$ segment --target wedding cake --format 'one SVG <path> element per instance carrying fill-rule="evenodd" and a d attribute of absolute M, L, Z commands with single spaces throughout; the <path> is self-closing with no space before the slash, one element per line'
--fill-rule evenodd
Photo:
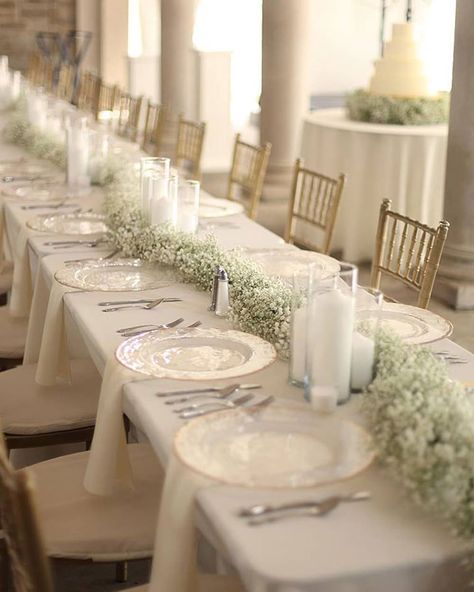
<path fill-rule="evenodd" d="M 371 95 L 407 98 L 430 97 L 436 94 L 430 86 L 424 63 L 420 57 L 413 24 L 409 22 L 393 25 L 391 41 L 384 44 L 384 56 L 375 62 L 375 71 L 370 81 L 368 90 Z"/>

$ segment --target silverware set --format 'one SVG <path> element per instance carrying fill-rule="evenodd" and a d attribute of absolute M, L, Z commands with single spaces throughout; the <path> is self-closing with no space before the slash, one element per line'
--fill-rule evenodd
<path fill-rule="evenodd" d="M 220 400 L 228 398 L 237 391 L 246 390 L 251 390 L 261 388 L 261 384 L 233 384 L 213 391 L 198 389 L 187 391 L 177 391 L 166 393 L 160 393 L 156 395 L 159 397 L 166 397 L 169 399 L 164 403 L 167 405 L 172 405 L 184 403 L 201 399 L 213 399 Z"/>
<path fill-rule="evenodd" d="M 76 246 L 81 246 L 86 247 L 95 248 L 102 244 L 106 244 L 106 240 L 102 238 L 98 239 L 92 240 L 67 240 L 49 241 L 42 244 L 45 246 L 51 246 L 55 248 L 72 248 Z"/>
<path fill-rule="evenodd" d="M 247 520 L 248 524 L 252 526 L 257 526 L 274 522 L 285 519 L 297 517 L 321 517 L 327 515 L 338 507 L 341 503 L 350 502 L 366 501 L 372 497 L 370 491 L 360 491 L 351 494 L 330 496 L 319 500 L 306 500 L 274 505 L 259 504 L 244 508 L 238 511 L 238 516 Z"/>
<path fill-rule="evenodd" d="M 117 255 L 120 251 L 119 249 L 116 249 L 110 253 L 109 254 L 102 257 L 96 258 L 89 258 L 91 257 L 77 259 L 65 260 L 64 263 L 66 265 L 70 265 L 83 262 L 86 261 L 100 261 L 104 260 L 111 259 Z M 114 304 L 114 302 L 113 302 L 109 304 Z"/>
<path fill-rule="evenodd" d="M 191 405 L 181 409 L 175 410 L 179 418 L 184 419 L 190 419 L 224 410 L 229 408 L 233 409 L 242 407 L 247 410 L 265 407 L 271 404 L 274 400 L 274 396 L 268 396 L 249 406 L 243 407 L 247 402 L 251 401 L 254 397 L 254 393 L 248 393 L 237 398 L 231 401 L 229 400 L 216 401 Z"/>
<path fill-rule="evenodd" d="M 432 353 L 434 356 L 448 364 L 465 364 L 469 361 L 451 352 L 446 351 L 437 351 Z"/>
<path fill-rule="evenodd" d="M 138 301 L 132 302 L 120 301 L 111 304 L 116 304 L 120 305 L 102 309 L 102 312 L 115 312 L 125 310 L 150 310 L 156 307 L 162 303 L 179 302 L 183 300 L 179 298 L 167 298 L 163 297 L 158 299 L 149 301 L 144 301 L 140 302 Z M 99 303 L 99 306 L 104 306 L 104 303 Z"/>
<path fill-rule="evenodd" d="M 140 325 L 118 329 L 117 332 L 122 336 L 127 338 L 132 337 L 149 332 L 162 329 L 168 329 L 176 327 L 184 322 L 184 318 L 180 318 L 168 323 L 157 325 Z M 190 330 L 197 327 L 203 323 L 201 321 L 197 321 L 183 328 L 182 331 Z"/>
<path fill-rule="evenodd" d="M 63 209 L 76 208 L 74 211 L 80 211 L 76 209 L 80 207 L 79 204 L 73 203 L 67 203 L 64 201 L 58 203 L 48 202 L 43 202 L 42 204 L 26 205 L 21 206 L 21 210 L 40 210 L 47 209 L 56 210 Z"/>
<path fill-rule="evenodd" d="M 10 176 L 3 176 L 1 180 L 2 180 L 3 183 L 10 183 L 19 181 L 26 182 L 32 182 L 38 180 L 42 180 L 51 179 L 51 177 L 47 176 L 40 175 L 34 176 L 25 176 L 21 175 L 15 176 L 8 175 Z"/>

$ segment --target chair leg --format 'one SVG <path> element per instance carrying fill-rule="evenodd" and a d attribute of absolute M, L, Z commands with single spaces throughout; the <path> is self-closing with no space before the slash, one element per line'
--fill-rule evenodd
<path fill-rule="evenodd" d="M 115 569 L 116 573 L 115 579 L 117 583 L 123 583 L 127 582 L 128 576 L 128 564 L 125 560 L 121 562 L 117 562 L 115 565 Z"/>
<path fill-rule="evenodd" d="M 10 570 L 8 554 L 6 549 L 6 545 L 4 539 L 0 539 L 0 591 L 8 592 L 10 584 Z"/>

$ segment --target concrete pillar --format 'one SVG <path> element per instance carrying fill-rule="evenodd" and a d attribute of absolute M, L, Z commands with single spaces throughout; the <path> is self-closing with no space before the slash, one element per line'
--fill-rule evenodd
<path fill-rule="evenodd" d="M 267 177 L 276 181 L 288 177 L 298 152 L 303 115 L 309 110 L 311 39 L 310 31 L 311 21 L 311 0 L 263 0 L 262 51 L 262 85 L 260 138 L 262 143 L 272 142 L 272 150 Z"/>
<path fill-rule="evenodd" d="M 101 73 L 102 77 L 107 84 L 117 84 L 124 89 L 128 89 L 128 0 L 101 0 L 101 21 L 102 25 L 101 40 Z"/>
<path fill-rule="evenodd" d="M 92 39 L 85 57 L 82 63 L 82 68 L 100 73 L 101 18 L 101 4 L 100 0 L 76 0 L 76 26 L 78 30 L 92 32 Z"/>
<path fill-rule="evenodd" d="M 195 16 L 195 0 L 161 0 L 161 102 L 171 107 L 175 113 L 184 113 L 186 117 L 194 117 L 195 94 L 195 58 L 193 50 L 193 32 Z"/>
<path fill-rule="evenodd" d="M 449 127 L 445 189 L 444 218 L 450 222 L 450 228 L 435 290 L 436 294 L 446 300 L 456 308 L 474 308 L 474 111 L 472 107 L 472 97 L 474 93 L 474 62 L 472 58 L 474 51 L 474 36 L 471 25 L 474 21 L 474 2 L 470 0 L 457 0 L 456 16 L 453 79 Z"/>

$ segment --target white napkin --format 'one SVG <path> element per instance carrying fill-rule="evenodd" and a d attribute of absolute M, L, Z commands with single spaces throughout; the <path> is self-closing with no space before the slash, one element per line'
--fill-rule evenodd
<path fill-rule="evenodd" d="M 34 364 L 38 362 L 40 352 L 43 329 L 44 328 L 50 292 L 49 286 L 46 280 L 43 266 L 39 265 L 37 271 L 28 327 L 23 360 L 23 364 Z"/>
<path fill-rule="evenodd" d="M 55 385 L 58 381 L 71 383 L 71 375 L 65 327 L 63 298 L 65 293 L 72 290 L 63 286 L 54 280 L 49 298 L 48 304 L 41 342 L 35 379 L 38 384 L 45 386 L 50 386 Z"/>
<path fill-rule="evenodd" d="M 195 592 L 197 588 L 197 547 L 194 516 L 194 502 L 197 491 L 202 488 L 215 484 L 213 480 L 190 469 L 173 452 L 168 466 L 162 495 L 155 541 L 151 579 L 148 592 Z"/>
<path fill-rule="evenodd" d="M 33 293 L 29 260 L 28 239 L 29 234 L 27 228 L 22 228 L 18 236 L 15 246 L 13 280 L 9 308 L 11 316 L 19 318 L 23 318 L 28 317 L 30 310 Z"/>
<path fill-rule="evenodd" d="M 125 431 L 123 421 L 122 396 L 122 390 L 124 383 L 136 380 L 139 375 L 126 369 L 117 362 L 114 356 L 111 356 L 107 363 L 103 377 L 95 429 L 84 481 L 85 489 L 95 495 L 111 495 L 118 490 L 125 488 L 133 488 L 133 477 L 128 455 Z"/>

